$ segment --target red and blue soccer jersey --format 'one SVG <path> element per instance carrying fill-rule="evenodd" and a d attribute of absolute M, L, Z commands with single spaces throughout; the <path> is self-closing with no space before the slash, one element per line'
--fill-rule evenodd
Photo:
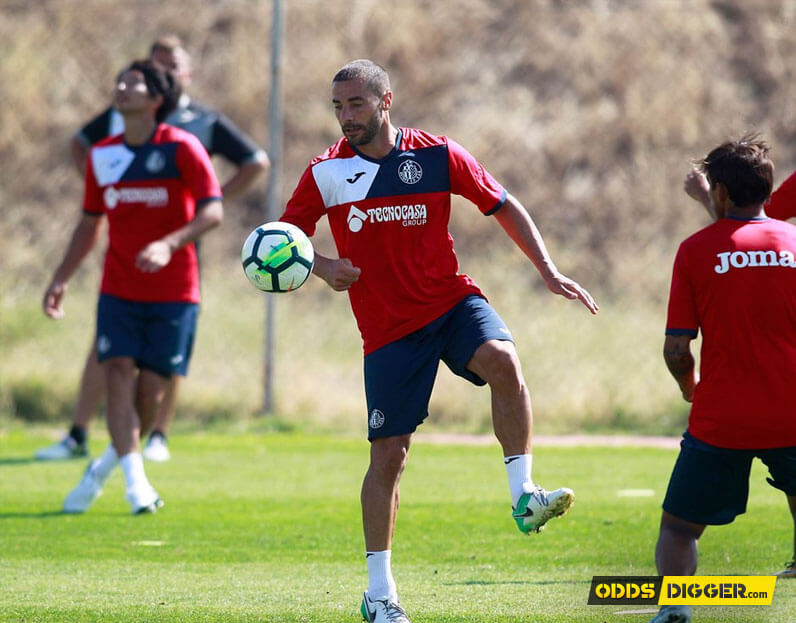
<path fill-rule="evenodd" d="M 689 417 L 689 431 L 698 439 L 721 448 L 756 449 L 796 446 L 796 401 L 793 396 L 796 376 L 796 227 L 778 220 L 764 218 L 746 221 L 723 218 L 682 242 L 675 259 L 668 310 L 666 334 L 695 336 L 702 331 L 700 375 Z"/>
<path fill-rule="evenodd" d="M 168 265 L 155 273 L 145 273 L 135 268 L 135 260 L 139 252 L 150 243 L 184 226 L 194 218 L 197 206 L 207 201 L 221 198 L 221 189 L 208 155 L 197 138 L 187 132 L 161 123 L 151 139 L 143 145 L 134 147 L 126 145 L 122 134 L 102 141 L 91 149 L 85 179 L 84 211 L 90 214 L 107 214 L 109 226 L 109 240 L 100 292 L 128 300 L 146 302 L 200 302 L 197 258 L 194 244 L 189 244 L 176 251 Z"/>
<path fill-rule="evenodd" d="M 317 221 L 327 215 L 339 255 L 363 270 L 359 279 L 348 291 L 353 312 L 363 339 L 365 355 L 409 334 L 442 315 L 469 294 L 482 294 L 472 279 L 458 272 L 458 263 L 448 229 L 452 193 L 468 198 L 485 214 L 491 214 L 502 206 L 506 196 L 505 190 L 465 149 L 448 138 L 435 136 L 417 129 L 400 128 L 393 151 L 381 160 L 374 160 L 359 153 L 343 138 L 310 163 L 293 194 L 281 219 L 299 226 L 310 236 L 314 234 Z"/>

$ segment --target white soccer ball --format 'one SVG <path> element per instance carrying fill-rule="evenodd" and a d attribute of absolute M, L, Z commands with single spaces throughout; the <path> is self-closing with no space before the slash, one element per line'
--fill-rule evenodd
<path fill-rule="evenodd" d="M 301 229 L 289 223 L 276 221 L 262 224 L 250 233 L 243 245 L 241 252 L 241 260 L 244 272 L 251 283 L 261 291 L 280 293 L 295 290 L 305 282 L 311 273 L 314 262 L 314 250 L 311 242 Z"/>

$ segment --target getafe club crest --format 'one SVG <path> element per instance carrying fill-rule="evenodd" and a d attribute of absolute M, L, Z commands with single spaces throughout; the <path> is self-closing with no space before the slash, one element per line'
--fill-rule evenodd
<path fill-rule="evenodd" d="M 165 157 L 162 152 L 155 150 L 146 158 L 145 165 L 146 169 L 151 173 L 158 173 L 163 169 L 166 163 Z"/>
<path fill-rule="evenodd" d="M 372 429 L 377 429 L 382 427 L 384 423 L 385 418 L 382 412 L 378 409 L 372 409 L 369 420 L 369 427 Z"/>
<path fill-rule="evenodd" d="M 421 180 L 423 173 L 422 167 L 414 160 L 405 160 L 398 166 L 398 175 L 400 180 L 406 184 L 415 184 Z"/>

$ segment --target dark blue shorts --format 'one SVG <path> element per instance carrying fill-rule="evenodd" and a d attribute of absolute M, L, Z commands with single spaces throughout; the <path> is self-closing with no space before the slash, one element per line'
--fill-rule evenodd
<path fill-rule="evenodd" d="M 477 385 L 485 385 L 484 380 L 465 368 L 475 352 L 486 341 L 495 339 L 513 341 L 510 332 L 503 321 L 485 299 L 475 294 L 464 299 L 445 314 L 422 328 L 367 355 L 364 360 L 364 375 L 368 414 L 368 440 L 413 433 L 428 415 L 428 406 L 440 361 L 444 362 L 453 373 Z"/>
<path fill-rule="evenodd" d="M 199 307 L 196 303 L 155 303 L 131 301 L 103 294 L 99 298 L 97 313 L 97 353 L 100 362 L 113 357 L 128 357 L 134 359 L 139 368 L 153 371 L 167 377 L 176 374 L 183 376 L 187 375 L 196 329 Z"/>
<path fill-rule="evenodd" d="M 689 522 L 706 525 L 722 525 L 731 523 L 737 515 L 743 514 L 746 510 L 749 488 L 749 480 L 752 461 L 756 456 L 767 466 L 771 477 L 766 479 L 770 484 L 790 496 L 796 495 L 796 447 L 755 450 L 743 450 L 719 448 L 700 441 L 686 431 L 681 442 L 681 450 L 673 470 L 663 505 L 665 511 Z"/>

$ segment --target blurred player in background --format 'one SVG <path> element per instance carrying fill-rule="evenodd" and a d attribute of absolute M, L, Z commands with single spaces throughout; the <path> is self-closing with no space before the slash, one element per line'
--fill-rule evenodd
<path fill-rule="evenodd" d="M 512 518 L 523 533 L 540 530 L 549 519 L 564 514 L 574 501 L 574 493 L 565 487 L 549 493 L 534 483 L 531 476 L 531 402 L 510 332 L 469 276 L 460 274 L 448 226 L 452 194 L 462 195 L 474 203 L 484 215 L 492 215 L 540 272 L 551 292 L 580 301 L 594 314 L 598 307 L 585 289 L 558 272 L 531 217 L 518 200 L 504 190 L 465 149 L 449 139 L 411 128 L 395 128 L 389 119 L 393 96 L 385 69 L 370 61 L 358 60 L 343 67 L 332 80 L 332 103 L 344 136 L 308 166 L 280 219 L 295 224 L 311 236 L 320 217 L 327 215 L 340 259 L 316 256 L 314 272 L 337 291 L 347 291 L 364 343 L 364 362 L 371 462 L 362 486 L 361 496 L 369 585 L 360 606 L 364 620 L 377 623 L 409 623 L 408 616 L 400 604 L 391 568 L 391 549 L 398 506 L 400 477 L 406 464 L 413 432 L 427 416 L 429 400 L 440 360 L 456 374 L 477 385 L 490 385 L 494 431 L 502 446 L 512 501 Z"/>
<path fill-rule="evenodd" d="M 268 170 L 269 164 L 266 152 L 224 115 L 193 100 L 184 91 L 190 84 L 192 77 L 191 59 L 177 36 L 169 35 L 155 39 L 150 50 L 150 58 L 172 72 L 179 82 L 183 92 L 175 109 L 166 119 L 166 123 L 183 129 L 195 135 L 211 156 L 218 155 L 235 167 L 235 171 L 222 187 L 225 202 L 238 197 L 251 188 L 257 178 Z M 87 455 L 87 433 L 89 425 L 102 403 L 104 382 L 93 346 L 86 360 L 80 384 L 74 418 L 69 432 L 61 441 L 37 451 L 34 457 L 39 460 L 58 460 Z M 76 169 L 83 175 L 89 148 L 101 140 L 124 132 L 124 117 L 114 106 L 110 106 L 84 126 L 72 139 L 71 150 Z M 170 381 L 166 394 L 144 449 L 145 458 L 155 461 L 165 461 L 171 458 L 167 443 L 168 428 L 176 409 L 179 379 L 187 375 L 189 358 L 184 363 Z"/>
<path fill-rule="evenodd" d="M 46 315 L 56 319 L 63 316 L 62 304 L 69 280 L 97 241 L 104 216 L 108 221 L 108 243 L 97 311 L 96 349 L 105 383 L 108 428 L 112 442 L 102 457 L 91 462 L 79 484 L 66 497 L 63 508 L 68 513 L 84 513 L 101 492 L 104 482 L 118 462 L 122 466 L 126 484 L 126 497 L 134 514 L 154 512 L 163 502 L 146 477 L 138 437 L 150 428 L 171 378 L 190 355 L 198 312 L 199 296 L 198 262 L 193 242 L 222 221 L 221 189 L 206 151 L 194 135 L 162 123 L 179 99 L 180 87 L 173 75 L 151 60 L 134 62 L 118 76 L 113 104 L 125 119 L 125 133 L 99 142 L 90 152 L 86 167 L 83 212 L 64 256 L 44 294 L 43 305 Z"/>
<path fill-rule="evenodd" d="M 796 227 L 767 217 L 764 206 L 772 190 L 773 168 L 766 144 L 753 136 L 718 145 L 702 162 L 712 210 L 719 220 L 683 241 L 674 261 L 663 357 L 685 400 L 692 403 L 688 424 L 664 500 L 656 557 L 658 573 L 667 576 L 692 576 L 697 570 L 697 542 L 707 525 L 727 525 L 746 511 L 751 463 L 759 457 L 770 471 L 769 483 L 785 493 L 796 527 L 796 403 L 793 399 L 793 380 L 796 369 Z M 690 623 L 690 606 L 663 606 L 652 623 Z M 696 372 L 690 342 L 702 331 L 700 373 Z"/>

